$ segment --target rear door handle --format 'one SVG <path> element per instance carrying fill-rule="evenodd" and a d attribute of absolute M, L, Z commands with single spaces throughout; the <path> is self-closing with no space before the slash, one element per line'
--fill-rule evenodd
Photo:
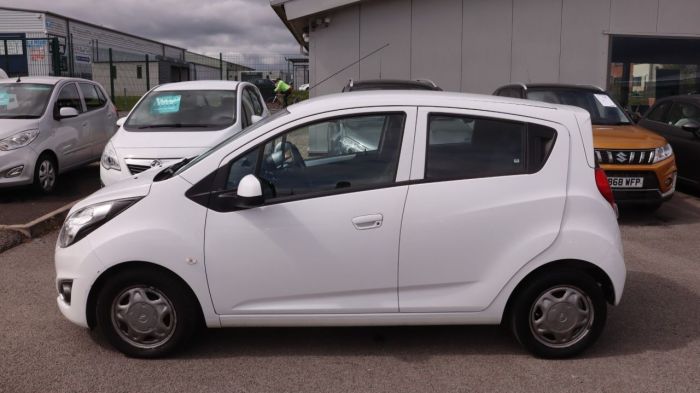
<path fill-rule="evenodd" d="M 377 228 L 381 227 L 383 222 L 383 218 L 382 214 L 372 214 L 370 215 L 359 216 L 352 219 L 353 224 L 357 230 L 363 230 Z"/>

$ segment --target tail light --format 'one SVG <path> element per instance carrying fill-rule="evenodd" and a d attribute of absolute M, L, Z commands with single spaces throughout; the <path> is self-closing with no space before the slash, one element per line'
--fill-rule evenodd
<path fill-rule="evenodd" d="M 595 179 L 597 187 L 602 196 L 608 201 L 617 214 L 617 207 L 612 190 L 610 186 L 606 175 L 602 168 L 595 168 Z"/>

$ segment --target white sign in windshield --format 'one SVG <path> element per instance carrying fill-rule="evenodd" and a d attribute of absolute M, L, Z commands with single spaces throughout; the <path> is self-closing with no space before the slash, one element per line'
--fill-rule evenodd
<path fill-rule="evenodd" d="M 599 103 L 605 107 L 617 107 L 617 105 L 612 101 L 610 97 L 604 94 L 594 94 L 595 98 L 597 99 Z"/>

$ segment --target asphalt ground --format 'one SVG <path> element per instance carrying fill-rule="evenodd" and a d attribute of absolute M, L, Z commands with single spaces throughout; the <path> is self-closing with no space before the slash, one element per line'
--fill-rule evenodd
<path fill-rule="evenodd" d="M 436 391 L 517 392 L 700 392 L 700 198 L 679 194 L 653 214 L 637 211 L 624 211 L 620 221 L 629 275 L 621 305 L 609 308 L 608 323 L 597 345 L 576 359 L 554 361 L 537 359 L 524 352 L 504 329 L 494 326 L 329 328 L 246 328 L 203 331 L 177 358 L 150 361 L 125 358 L 95 334 L 71 324 L 60 315 L 55 303 L 53 255 L 56 232 L 0 254 L 0 392 L 373 392 L 431 392 Z"/>
<path fill-rule="evenodd" d="M 11 188 L 0 188 L 0 225 L 24 224 L 62 207 L 69 203 L 82 199 L 100 188 L 99 171 L 99 162 L 59 175 L 57 179 L 56 188 L 52 194 L 46 195 L 28 186 Z"/>

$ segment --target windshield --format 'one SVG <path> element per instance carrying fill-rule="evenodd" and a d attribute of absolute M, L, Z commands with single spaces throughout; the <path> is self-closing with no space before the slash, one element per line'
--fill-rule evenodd
<path fill-rule="evenodd" d="M 153 91 L 143 98 L 130 115 L 124 127 L 127 131 L 151 132 L 156 131 L 206 131 L 219 130 L 233 125 L 236 120 L 236 91 L 228 90 L 181 90 L 177 91 Z"/>
<path fill-rule="evenodd" d="M 285 109 L 281 109 L 273 115 L 264 118 L 242 131 L 227 138 L 195 158 L 187 162 L 187 164 L 179 168 L 173 175 L 177 175 L 183 172 L 189 168 L 225 146 L 232 141 L 257 129 L 274 120 L 289 114 L 289 112 Z"/>
<path fill-rule="evenodd" d="M 597 125 L 620 125 L 631 124 L 631 121 L 620 107 L 607 93 L 589 90 L 579 89 L 557 88 L 540 89 L 538 88 L 530 88 L 527 93 L 528 99 L 550 103 L 576 106 L 585 109 L 590 113 L 592 124 Z"/>
<path fill-rule="evenodd" d="M 9 119 L 28 119 L 41 117 L 47 105 L 53 89 L 53 85 L 43 84 L 21 83 L 8 83 L 6 84 L 0 84 L 0 118 Z"/>

